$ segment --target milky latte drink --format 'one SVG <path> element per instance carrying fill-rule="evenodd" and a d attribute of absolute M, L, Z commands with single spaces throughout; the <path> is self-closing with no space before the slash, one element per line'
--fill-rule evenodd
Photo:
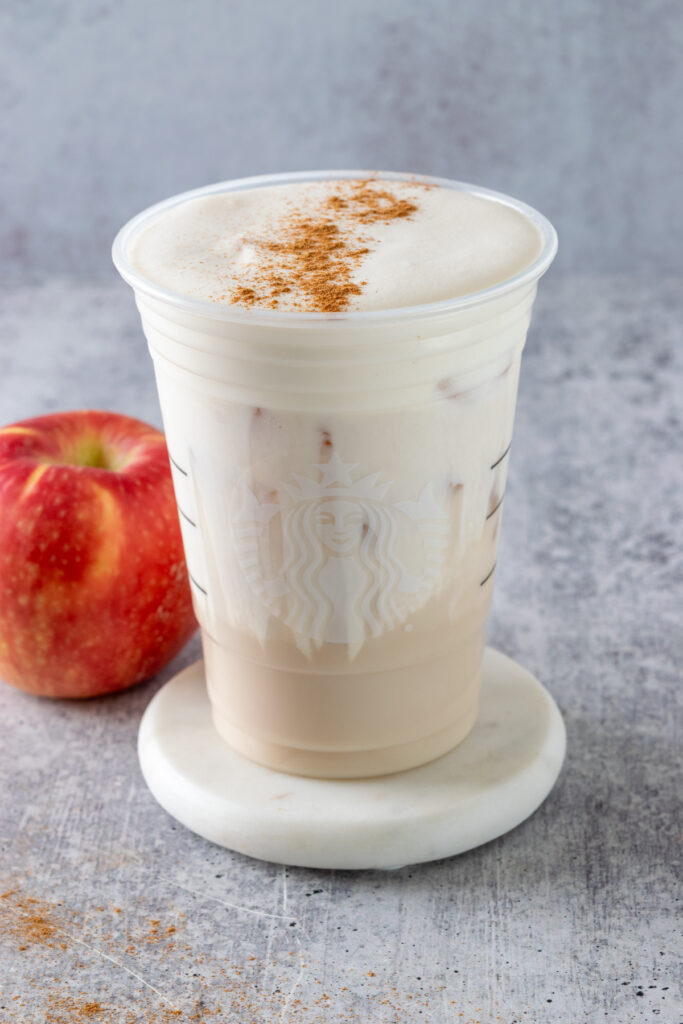
<path fill-rule="evenodd" d="M 270 767 L 299 774 L 339 778 L 389 773 L 424 763 L 448 751 L 465 737 L 476 719 L 486 619 L 491 601 L 520 362 L 538 279 L 554 257 L 556 242 L 551 224 L 529 207 L 497 194 L 446 180 L 342 172 L 232 181 L 173 198 L 139 215 L 120 232 L 113 251 L 118 269 L 133 286 L 155 367 L 196 611 L 201 626 L 207 681 L 216 729 L 229 744 L 245 756 Z"/>

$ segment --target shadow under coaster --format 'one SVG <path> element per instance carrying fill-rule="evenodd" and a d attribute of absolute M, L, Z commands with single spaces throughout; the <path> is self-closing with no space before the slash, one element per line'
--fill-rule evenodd
<path fill-rule="evenodd" d="M 143 775 L 154 797 L 168 813 L 197 834 L 222 846 L 259 859 L 296 866 L 337 869 L 389 869 L 451 856 L 488 842 L 515 827 L 535 811 L 550 792 L 560 772 L 566 747 L 564 722 L 554 700 L 536 678 L 502 653 L 486 648 L 479 715 L 471 734 L 453 751 L 426 765 L 388 776 L 346 780 L 315 779 L 280 773 L 246 760 L 221 739 L 213 726 L 201 660 L 183 671 L 162 687 L 145 711 L 139 731 L 139 756 Z"/>

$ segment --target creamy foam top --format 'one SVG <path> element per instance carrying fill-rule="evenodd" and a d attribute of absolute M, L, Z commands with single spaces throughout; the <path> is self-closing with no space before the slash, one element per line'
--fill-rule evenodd
<path fill-rule="evenodd" d="M 189 200 L 163 213 L 135 238 L 128 254 L 131 263 L 145 277 L 174 292 L 215 303 L 293 311 L 379 310 L 428 303 L 471 294 L 505 281 L 530 266 L 542 249 L 539 230 L 519 212 L 499 202 L 444 187 L 371 178 L 353 181 L 303 182 L 205 196 Z"/>

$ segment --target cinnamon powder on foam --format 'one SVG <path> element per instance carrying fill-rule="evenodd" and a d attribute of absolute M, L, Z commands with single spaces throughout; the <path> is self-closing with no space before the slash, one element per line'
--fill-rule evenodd
<path fill-rule="evenodd" d="M 302 298 L 300 310 L 307 312 L 340 312 L 347 309 L 352 296 L 361 294 L 363 284 L 353 280 L 353 273 L 369 250 L 354 229 L 358 226 L 410 218 L 418 209 L 417 204 L 405 199 L 399 199 L 383 182 L 380 188 L 369 179 L 356 182 L 348 182 L 346 190 L 335 192 L 324 201 L 317 216 L 293 214 L 284 218 L 274 227 L 275 240 L 258 243 L 260 259 L 250 285 L 237 286 L 230 294 L 230 302 L 249 307 L 257 306 L 278 309 L 280 296 L 296 291 Z"/>

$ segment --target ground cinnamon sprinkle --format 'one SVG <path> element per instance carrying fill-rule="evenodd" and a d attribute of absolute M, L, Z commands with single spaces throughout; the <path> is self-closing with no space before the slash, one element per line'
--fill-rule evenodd
<path fill-rule="evenodd" d="M 352 219 L 359 223 L 373 223 L 381 221 L 389 221 L 410 217 L 418 208 L 416 204 L 404 199 L 399 199 L 386 188 L 379 188 L 367 181 L 353 183 L 353 190 L 350 197 L 345 198 L 339 195 L 333 195 L 328 201 L 328 206 L 338 212 L 343 210 L 349 212 Z"/>
<path fill-rule="evenodd" d="M 409 218 L 418 210 L 417 204 L 397 197 L 385 186 L 379 187 L 370 180 L 340 183 L 335 192 L 322 202 L 318 216 L 290 215 L 274 228 L 275 239 L 253 243 L 259 255 L 259 262 L 254 273 L 254 285 L 240 285 L 231 292 L 231 303 L 251 307 L 256 305 L 277 309 L 281 296 L 295 291 L 302 296 L 301 310 L 311 312 L 339 312 L 348 308 L 351 297 L 362 293 L 363 283 L 353 281 L 353 272 L 370 249 L 357 232 L 358 226 Z"/>
<path fill-rule="evenodd" d="M 157 916 L 140 918 L 139 905 L 135 924 L 128 927 L 121 907 L 93 907 L 78 914 L 60 902 L 48 903 L 28 896 L 19 888 L 0 894 L 0 938 L 18 942 L 20 951 L 30 942 L 33 948 L 20 957 L 48 965 L 49 987 L 45 990 L 40 979 L 26 996 L 0 996 L 0 1021 L 4 1024 L 114 1024 L 226 1024 L 229 1020 L 245 1024 L 366 1024 L 369 1019 L 387 1024 L 406 1024 L 407 1020 L 430 1024 L 442 1023 L 445 985 L 431 993 L 394 987 L 381 969 L 349 973 L 349 986 L 366 990 L 360 1007 L 345 984 L 336 989 L 309 975 L 301 943 L 286 955 L 292 958 L 289 965 L 251 955 L 235 964 L 201 953 L 177 939 L 184 931 L 184 914 L 168 907 L 177 924 L 170 924 L 158 910 Z M 115 991 L 99 969 L 96 980 L 87 976 L 88 964 L 74 958 L 73 954 L 83 955 L 84 946 L 95 964 L 102 956 L 109 962 L 112 980 L 119 979 Z M 450 1018 L 468 1024 L 484 1024 L 480 1017 L 458 1012 L 453 1000 Z M 123 942 L 134 938 L 139 950 L 135 959 L 127 959 Z"/>
<path fill-rule="evenodd" d="M 17 943 L 18 951 L 23 951 L 33 944 L 51 945 L 57 937 L 58 930 L 52 920 L 49 907 L 36 899 L 22 896 L 17 890 L 11 890 L 0 895 L 0 900 L 6 901 L 6 905 L 12 907 L 14 912 L 11 922 L 3 928 L 4 934 L 12 937 Z"/>
<path fill-rule="evenodd" d="M 95 1001 L 91 1001 L 83 1004 L 81 1007 L 81 1016 L 87 1018 L 91 1018 L 95 1017 L 101 1013 L 102 1007 L 100 1003 Z"/>
<path fill-rule="evenodd" d="M 279 257 L 278 274 L 267 277 L 267 284 L 272 306 L 277 305 L 278 296 L 296 285 L 309 300 L 311 309 L 324 312 L 336 312 L 346 309 L 350 296 L 362 293 L 360 286 L 351 280 L 352 270 L 359 259 L 368 252 L 367 248 L 350 246 L 337 224 L 330 220 L 315 221 L 306 218 L 291 221 L 284 241 L 267 243 L 268 250 Z"/>
<path fill-rule="evenodd" d="M 67 997 L 57 997 L 52 999 L 45 1018 L 45 1024 L 85 1024 L 90 1022 L 96 1022 L 102 1024 L 102 1015 L 104 1008 L 100 1002 L 92 1000 L 84 1001 Z"/>
<path fill-rule="evenodd" d="M 232 302 L 250 306 L 254 304 L 257 301 L 258 297 L 254 289 L 244 286 L 240 286 L 233 294 Z"/>

